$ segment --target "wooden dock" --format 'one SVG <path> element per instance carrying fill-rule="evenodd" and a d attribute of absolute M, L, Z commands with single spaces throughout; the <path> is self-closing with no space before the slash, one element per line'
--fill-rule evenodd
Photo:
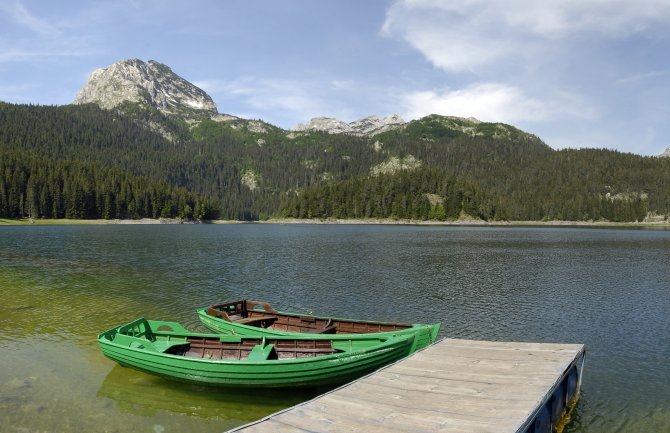
<path fill-rule="evenodd" d="M 355 432 L 374 433 L 378 432 L 539 433 L 550 433 L 578 397 L 585 351 L 582 344 L 565 344 L 498 342 L 445 339 L 407 358 L 319 397 L 235 429 L 230 432 L 256 433 L 293 432 Z"/>

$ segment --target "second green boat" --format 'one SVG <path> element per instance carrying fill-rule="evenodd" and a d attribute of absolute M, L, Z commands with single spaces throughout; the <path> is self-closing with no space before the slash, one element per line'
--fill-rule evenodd
<path fill-rule="evenodd" d="M 436 341 L 441 324 L 412 324 L 392 322 L 378 322 L 361 320 L 324 317 L 277 311 L 268 302 L 246 300 L 218 304 L 197 310 L 200 319 L 204 326 L 217 333 L 247 336 L 287 336 L 314 335 L 318 338 L 324 339 L 346 337 L 354 334 L 374 336 L 382 336 L 416 334 L 412 350 L 418 350 Z"/>

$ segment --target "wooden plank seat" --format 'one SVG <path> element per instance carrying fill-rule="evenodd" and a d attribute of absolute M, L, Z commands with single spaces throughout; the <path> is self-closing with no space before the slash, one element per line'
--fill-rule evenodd
<path fill-rule="evenodd" d="M 279 347 L 275 346 L 276 353 L 279 359 L 303 358 L 321 356 L 334 354 L 340 352 L 332 347 L 317 347 L 313 348 L 295 347 Z"/>
<path fill-rule="evenodd" d="M 253 316 L 255 317 L 250 317 L 238 319 L 233 319 L 236 323 L 265 328 L 269 327 L 277 320 L 277 316 L 270 316 L 266 317 L 260 316 Z"/>
<path fill-rule="evenodd" d="M 257 345 L 261 344 L 262 340 L 256 339 L 244 339 L 239 343 L 228 343 L 215 339 L 207 339 L 189 338 L 185 344 L 170 347 L 166 352 L 172 354 L 191 357 L 215 359 L 245 359 Z M 291 340 L 266 340 L 265 346 L 273 345 L 278 359 L 293 358 L 301 358 L 328 355 L 340 352 L 339 350 L 333 348 L 330 341 L 315 341 L 303 342 Z"/>
<path fill-rule="evenodd" d="M 314 334 L 335 334 L 337 330 L 337 326 L 335 325 L 331 325 L 324 328 L 312 328 L 305 331 L 305 333 Z"/>

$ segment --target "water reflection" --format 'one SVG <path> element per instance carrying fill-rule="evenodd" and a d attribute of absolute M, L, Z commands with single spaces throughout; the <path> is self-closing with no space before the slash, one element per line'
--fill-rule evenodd
<path fill-rule="evenodd" d="M 215 387 L 199 386 L 172 381 L 149 375 L 129 368 L 125 368 L 117 365 L 108 373 L 98 391 L 97 396 L 112 399 L 120 410 L 136 416 L 153 416 L 158 411 L 167 411 L 205 419 L 232 420 L 231 426 L 253 421 L 286 407 L 312 398 L 324 391 L 318 389 L 282 391 L 278 390 L 223 390 Z"/>

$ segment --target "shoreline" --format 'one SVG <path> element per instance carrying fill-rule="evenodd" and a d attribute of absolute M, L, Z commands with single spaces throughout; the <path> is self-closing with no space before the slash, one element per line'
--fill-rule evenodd
<path fill-rule="evenodd" d="M 495 227 L 584 227 L 639 228 L 670 228 L 670 220 L 659 220 L 636 222 L 582 221 L 494 221 L 472 220 L 438 221 L 379 219 L 304 219 L 282 218 L 258 221 L 217 220 L 197 221 L 191 221 L 176 219 L 159 219 L 143 218 L 141 219 L 112 220 L 60 219 L 0 219 L 0 226 L 60 225 L 154 225 L 167 224 L 171 225 L 178 224 L 260 224 L 301 225 L 403 225 L 426 226 L 470 226 Z"/>
<path fill-rule="evenodd" d="M 266 221 L 256 221 L 253 223 L 266 224 L 325 224 L 336 225 L 340 224 L 345 225 L 405 225 L 428 226 L 480 226 L 503 227 L 526 226 L 566 226 L 621 227 L 666 227 L 670 228 L 670 221 L 659 220 L 655 221 L 631 222 L 587 221 L 565 221 L 561 220 L 543 221 L 488 221 L 468 219 L 450 221 L 377 219 L 273 219 Z"/>

